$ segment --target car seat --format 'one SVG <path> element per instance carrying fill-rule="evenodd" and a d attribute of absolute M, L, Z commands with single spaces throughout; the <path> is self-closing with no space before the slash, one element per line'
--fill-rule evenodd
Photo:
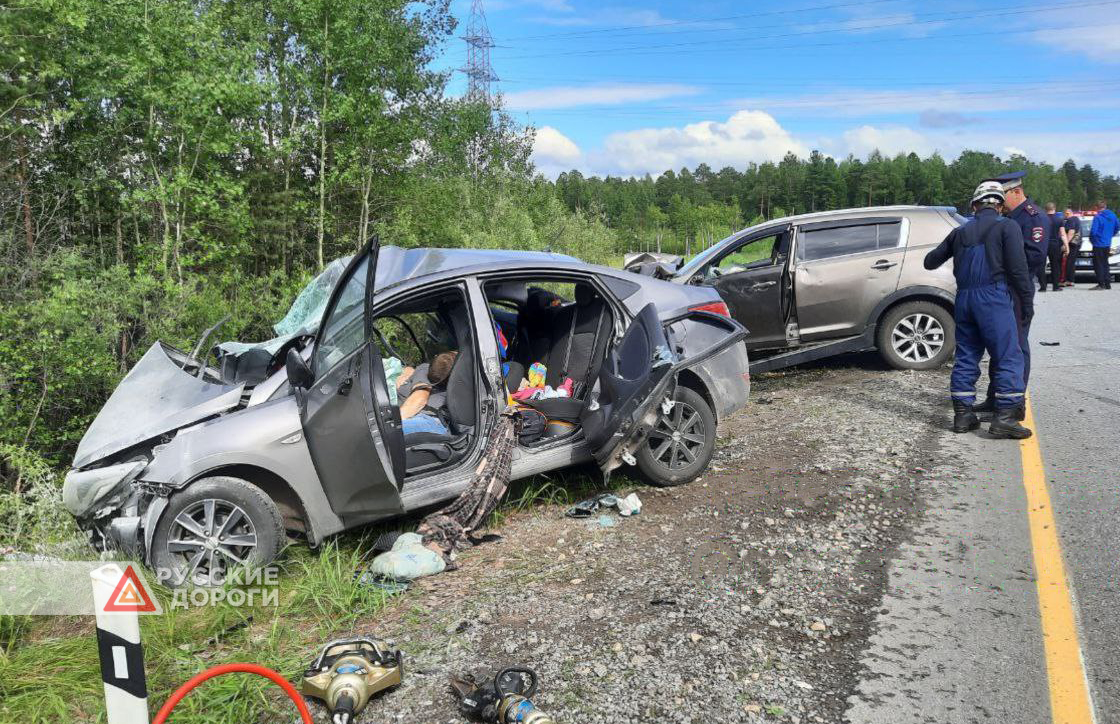
<path fill-rule="evenodd" d="M 438 412 L 450 434 L 443 434 L 426 432 L 414 433 L 404 436 L 406 470 L 410 472 L 451 462 L 465 453 L 469 446 L 470 436 L 477 422 L 477 387 L 478 375 L 474 359 L 474 344 L 468 335 L 453 364 L 446 385 L 446 407 Z"/>
<path fill-rule="evenodd" d="M 573 422 L 578 420 L 584 397 L 594 374 L 596 361 L 601 360 L 611 335 L 611 317 L 605 301 L 591 285 L 581 283 L 575 286 L 575 303 L 551 308 L 551 321 L 547 324 L 550 331 L 547 351 L 539 358 L 547 367 L 546 384 L 557 387 L 568 377 L 574 382 L 572 397 L 532 401 L 528 403 L 551 419 Z"/>

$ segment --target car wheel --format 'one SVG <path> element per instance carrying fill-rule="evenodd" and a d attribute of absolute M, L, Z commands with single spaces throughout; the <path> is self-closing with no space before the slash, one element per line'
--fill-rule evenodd
<path fill-rule="evenodd" d="M 925 370 L 940 367 L 948 361 L 955 348 L 955 325 L 951 313 L 943 307 L 933 302 L 915 301 L 901 304 L 889 311 L 882 319 L 877 334 L 877 345 L 882 357 L 891 367 L 901 370 Z"/>
<path fill-rule="evenodd" d="M 661 487 L 669 487 L 691 482 L 708 466 L 715 448 L 716 436 L 716 421 L 711 406 L 698 392 L 679 384 L 674 394 L 672 406 L 667 413 L 663 411 L 646 439 L 636 452 L 637 467 L 651 484 Z"/>
<path fill-rule="evenodd" d="M 283 519 L 275 503 L 258 488 L 241 479 L 229 477 L 210 477 L 199 480 L 172 497 L 157 526 L 153 537 L 150 561 L 162 578 L 172 586 L 190 585 L 201 586 L 221 585 L 227 573 L 244 565 L 264 566 L 276 559 L 285 541 Z"/>

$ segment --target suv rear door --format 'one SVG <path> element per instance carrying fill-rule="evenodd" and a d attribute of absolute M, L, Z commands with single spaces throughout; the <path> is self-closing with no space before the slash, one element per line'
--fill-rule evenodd
<path fill-rule="evenodd" d="M 333 291 L 317 335 L 311 362 L 315 382 L 305 391 L 297 390 L 304 433 L 321 483 L 334 512 L 347 523 L 404 512 L 398 492 L 404 477 L 404 449 L 399 409 L 391 404 L 380 350 L 369 322 L 378 247 L 376 239 L 368 249 L 354 258 Z"/>
<path fill-rule="evenodd" d="M 785 347 L 787 343 L 786 326 L 791 314 L 793 301 L 792 280 L 788 263 L 790 243 L 790 230 L 787 225 L 762 230 L 735 242 L 698 273 L 696 283 L 715 288 L 728 306 L 733 318 L 748 329 L 747 346 L 753 350 Z"/>
<path fill-rule="evenodd" d="M 867 217 L 802 224 L 796 230 L 793 279 L 800 336 L 805 341 L 857 335 L 863 332 L 873 311 L 881 300 L 897 290 L 910 222 L 903 216 L 890 217 Z"/>

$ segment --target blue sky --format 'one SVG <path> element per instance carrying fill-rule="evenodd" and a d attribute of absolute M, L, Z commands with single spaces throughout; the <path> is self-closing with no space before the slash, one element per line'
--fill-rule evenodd
<path fill-rule="evenodd" d="M 495 44 L 491 57 L 508 112 L 538 129 L 533 160 L 549 177 L 572 167 L 588 173 L 632 175 L 706 163 L 716 168 L 780 159 L 788 150 L 803 155 L 816 148 L 836 157 L 912 151 L 954 157 L 964 148 L 986 149 L 1005 157 L 1016 152 L 1057 164 L 1070 157 L 1120 174 L 1120 0 L 1057 0 L 1046 4 L 1021 0 L 922 2 L 915 0 L 763 0 L 759 2 L 582 0 L 487 0 L 486 13 Z M 465 44 L 451 41 L 445 63 L 454 68 L 466 60 Z M 453 10 L 465 26 L 470 0 L 454 0 Z M 462 92 L 466 80 L 457 73 L 449 91 Z"/>

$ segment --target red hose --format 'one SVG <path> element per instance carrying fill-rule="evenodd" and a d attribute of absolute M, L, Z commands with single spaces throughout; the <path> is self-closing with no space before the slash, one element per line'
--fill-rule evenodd
<path fill-rule="evenodd" d="M 175 691 L 158 712 L 151 724 L 164 724 L 173 709 L 186 695 L 200 684 L 212 678 L 230 673 L 251 673 L 266 677 L 281 686 L 296 705 L 305 724 L 313 724 L 313 720 L 309 710 L 303 698 L 292 684 L 274 670 L 256 664 L 234 663 L 214 667 L 204 671 L 190 679 Z"/>

